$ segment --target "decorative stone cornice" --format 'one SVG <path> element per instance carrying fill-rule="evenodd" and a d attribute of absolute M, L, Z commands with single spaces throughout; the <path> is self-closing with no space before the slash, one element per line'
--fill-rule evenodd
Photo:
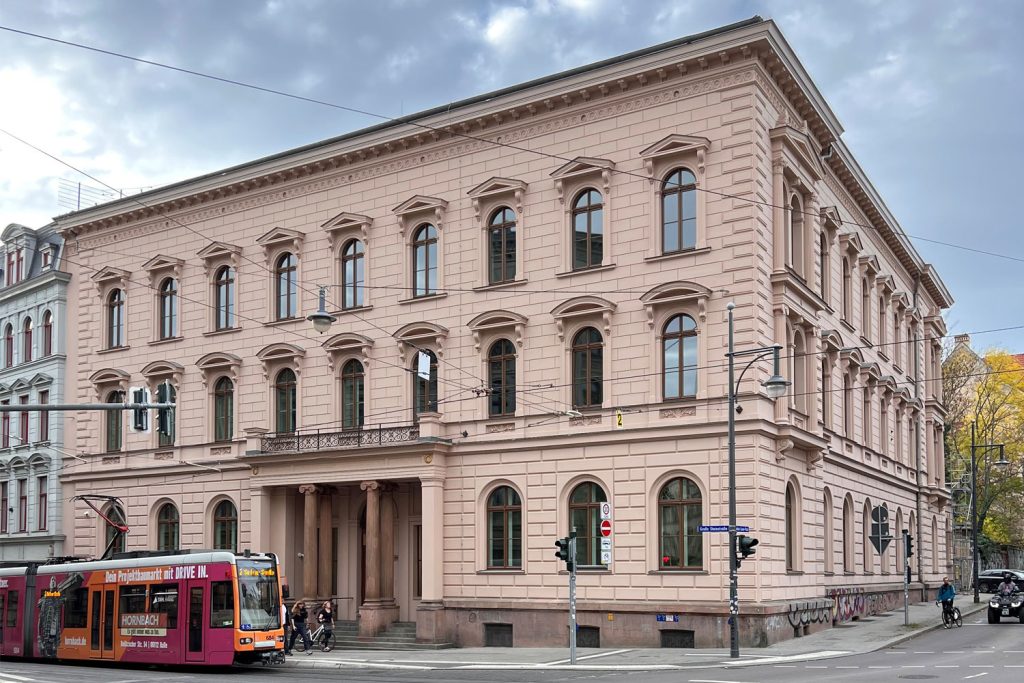
<path fill-rule="evenodd" d="M 514 199 L 515 210 L 518 215 L 523 215 L 523 197 L 527 188 L 527 183 L 520 180 L 498 177 L 492 177 L 469 191 L 467 194 L 472 200 L 475 218 L 479 221 L 481 205 L 484 201 L 510 196 Z"/>
<path fill-rule="evenodd" d="M 710 140 L 703 137 L 678 134 L 671 134 L 640 152 L 639 156 L 643 159 L 645 171 L 650 178 L 650 182 L 654 182 L 658 179 L 654 178 L 655 162 L 662 159 L 674 159 L 686 156 L 694 156 L 697 162 L 696 175 L 703 176 L 706 166 L 706 156 L 711 144 Z"/>
<path fill-rule="evenodd" d="M 397 206 L 391 211 L 399 218 L 400 232 L 404 237 L 409 228 L 425 219 L 429 219 L 437 230 L 442 231 L 448 202 L 444 199 L 419 195 L 415 195 Z"/>
<path fill-rule="evenodd" d="M 237 385 L 239 377 L 239 371 L 242 361 L 240 357 L 230 353 L 224 352 L 211 352 L 199 358 L 195 364 L 202 374 L 202 381 L 204 388 L 208 386 L 210 377 L 219 372 L 227 371 L 230 375 L 233 382 Z"/>
<path fill-rule="evenodd" d="M 356 333 L 343 333 L 332 336 L 321 345 L 328 354 L 328 369 L 333 373 L 337 365 L 338 358 L 346 354 L 357 353 L 364 365 L 370 363 L 370 350 L 374 343 L 373 339 Z"/>
<path fill-rule="evenodd" d="M 481 335 L 489 331 L 502 330 L 513 330 L 515 335 L 515 342 L 517 347 L 522 347 L 525 328 L 528 319 L 520 314 L 502 310 L 495 310 L 486 312 L 477 316 L 467 323 L 467 327 L 473 332 L 474 350 L 479 353 L 481 342 Z"/>
<path fill-rule="evenodd" d="M 654 328 L 654 311 L 657 306 L 696 303 L 697 311 L 697 316 L 701 324 L 706 323 L 707 311 L 707 302 L 712 293 L 710 289 L 697 283 L 685 281 L 677 281 L 661 284 L 651 289 L 640 297 L 646 311 L 648 326 Z"/>
<path fill-rule="evenodd" d="M 369 230 L 373 222 L 372 218 L 364 215 L 347 212 L 342 212 L 320 226 L 327 234 L 332 250 L 336 249 L 339 245 L 338 240 L 348 234 L 358 233 L 365 246 L 369 240 Z"/>
<path fill-rule="evenodd" d="M 563 165 L 550 174 L 554 180 L 559 202 L 564 203 L 564 188 L 566 180 L 573 180 L 581 178 L 587 178 L 599 175 L 602 180 L 602 190 L 606 198 L 607 197 L 611 182 L 611 171 L 614 167 L 614 162 L 606 159 L 580 156 Z"/>
<path fill-rule="evenodd" d="M 616 304 L 600 297 L 586 295 L 573 298 L 558 305 L 550 312 L 556 323 L 556 330 L 560 341 L 564 341 L 564 319 L 585 316 L 600 316 L 605 336 L 611 333 L 611 317 L 616 308 Z"/>

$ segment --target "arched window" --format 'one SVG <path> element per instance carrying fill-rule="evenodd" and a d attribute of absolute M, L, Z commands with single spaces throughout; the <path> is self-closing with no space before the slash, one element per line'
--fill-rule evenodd
<path fill-rule="evenodd" d="M 670 318 L 666 324 L 663 333 L 663 390 L 665 399 L 673 399 L 695 397 L 697 390 L 697 373 L 698 361 L 697 338 L 697 326 L 693 318 L 683 313 Z"/>
<path fill-rule="evenodd" d="M 873 431 L 872 388 L 868 383 L 862 389 L 862 418 L 863 422 L 862 429 L 862 444 L 868 448 L 873 448 Z"/>
<path fill-rule="evenodd" d="M 888 410 L 888 403 L 884 397 L 879 402 L 880 430 L 880 449 L 883 454 L 889 455 L 889 445 L 891 438 L 889 427 Z"/>
<path fill-rule="evenodd" d="M 668 253 L 692 249 L 696 247 L 696 180 L 694 174 L 685 167 L 673 171 L 664 181 L 662 187 L 662 204 L 663 252 Z"/>
<path fill-rule="evenodd" d="M 878 336 L 879 344 L 885 346 L 887 337 L 886 322 L 886 305 L 885 296 L 879 297 L 878 326 Z M 881 351 L 885 352 L 884 347 Z"/>
<path fill-rule="evenodd" d="M 107 301 L 107 321 L 108 325 L 107 336 L 108 348 L 116 348 L 124 346 L 124 292 L 120 289 L 115 289 L 110 292 Z"/>
<path fill-rule="evenodd" d="M 297 392 L 296 375 L 291 369 L 285 368 L 277 374 L 274 385 L 275 405 L 275 432 L 280 433 L 287 433 L 294 432 L 296 428 Z"/>
<path fill-rule="evenodd" d="M 51 311 L 46 311 L 43 316 L 42 331 L 43 338 L 42 341 L 43 346 L 42 353 L 45 358 L 53 354 L 53 317 Z"/>
<path fill-rule="evenodd" d="M 893 327 L 894 335 L 893 352 L 895 365 L 902 366 L 902 354 L 901 331 L 899 316 L 898 311 L 893 311 Z"/>
<path fill-rule="evenodd" d="M 362 307 L 364 303 L 365 254 L 362 242 L 357 239 L 353 239 L 344 244 L 342 251 L 342 286 L 343 292 L 342 309 L 350 309 Z"/>
<path fill-rule="evenodd" d="M 229 500 L 222 500 L 215 508 L 213 518 L 213 547 L 217 550 L 237 551 L 238 525 L 238 514 L 235 505 Z"/>
<path fill-rule="evenodd" d="M 364 383 L 365 377 L 364 368 L 361 362 L 354 359 L 349 359 L 342 368 L 342 425 L 344 429 L 354 429 L 364 426 Z"/>
<path fill-rule="evenodd" d="M 854 523 L 854 514 L 853 503 L 851 499 L 847 498 L 844 503 L 843 512 L 843 547 L 843 569 L 845 573 L 853 573 L 854 569 L 855 530 Z"/>
<path fill-rule="evenodd" d="M 862 543 L 863 549 L 862 564 L 864 573 L 872 573 L 873 565 L 873 550 L 870 537 L 871 533 L 871 508 L 870 501 L 866 500 L 864 506 L 862 518 Z"/>
<path fill-rule="evenodd" d="M 937 517 L 933 516 L 931 526 L 931 562 L 932 572 L 936 574 L 939 573 L 939 555 L 940 551 L 938 526 Z"/>
<path fill-rule="evenodd" d="M 824 572 L 829 573 L 834 573 L 834 552 L 835 548 L 834 539 L 834 515 L 832 495 L 827 487 L 824 492 L 823 507 L 824 539 Z"/>
<path fill-rule="evenodd" d="M 176 279 L 167 277 L 161 284 L 159 292 L 159 331 L 160 339 L 170 339 L 176 337 L 178 332 L 178 289 Z"/>
<path fill-rule="evenodd" d="M 297 259 L 293 254 L 286 252 L 277 259 L 275 270 L 275 283 L 276 319 L 281 320 L 293 318 L 297 316 Z"/>
<path fill-rule="evenodd" d="M 592 482 L 578 484 L 572 491 L 569 498 L 569 530 L 575 528 L 577 533 L 577 550 L 576 561 L 579 566 L 604 566 L 601 561 L 600 504 L 608 501 L 603 488 Z"/>
<path fill-rule="evenodd" d="M 13 325 L 7 324 L 4 329 L 4 363 L 6 368 L 12 367 L 14 362 L 14 336 Z"/>
<path fill-rule="evenodd" d="M 848 439 L 852 439 L 854 434 L 854 412 L 853 389 L 853 380 L 850 374 L 843 375 L 843 388 L 844 434 Z"/>
<path fill-rule="evenodd" d="M 573 392 L 572 403 L 575 408 L 600 407 L 603 401 L 603 341 L 599 332 L 591 327 L 586 327 L 575 335 L 572 345 Z"/>
<path fill-rule="evenodd" d="M 804 253 L 805 249 L 804 228 L 804 219 L 802 207 L 799 199 L 794 195 L 790 202 L 789 221 L 789 247 L 788 260 L 795 273 L 801 278 L 805 278 L 804 267 Z"/>
<path fill-rule="evenodd" d="M 663 569 L 703 569 L 702 536 L 698 528 L 702 523 L 702 497 L 698 486 L 689 478 L 679 477 L 671 480 L 664 485 L 658 495 L 659 551 L 659 567 Z"/>
<path fill-rule="evenodd" d="M 122 450 L 122 412 L 119 410 L 107 410 L 105 424 L 105 443 L 107 452 L 116 452 Z M 123 403 L 125 399 L 123 391 L 114 391 L 107 394 L 106 403 Z"/>
<path fill-rule="evenodd" d="M 234 328 L 235 271 L 229 266 L 223 266 L 215 274 L 215 295 L 216 329 L 221 330 Z"/>
<path fill-rule="evenodd" d="M 903 421 L 901 411 L 897 405 L 895 412 L 895 427 L 893 436 L 895 443 L 895 460 L 900 463 L 903 463 Z"/>
<path fill-rule="evenodd" d="M 171 503 L 166 503 L 158 510 L 157 521 L 157 549 L 161 551 L 171 551 L 178 550 L 179 546 L 179 527 L 180 523 L 178 509 Z"/>
<path fill-rule="evenodd" d="M 176 434 L 176 419 L 178 405 L 175 410 L 170 410 L 165 413 L 166 417 L 165 431 L 158 431 L 158 445 L 162 447 L 173 446 L 175 442 Z M 162 383 L 157 386 L 156 395 L 157 401 L 161 403 L 176 403 L 176 389 L 169 383 Z"/>
<path fill-rule="evenodd" d="M 428 296 L 436 293 L 438 280 L 438 238 L 436 228 L 430 224 L 425 224 L 416 229 L 413 241 L 414 297 Z"/>
<path fill-rule="evenodd" d="M 438 408 L 438 367 L 436 355 L 431 351 L 425 350 L 418 353 L 425 354 L 429 360 L 429 379 L 421 378 L 417 372 L 419 357 L 415 357 L 413 369 L 414 419 L 418 419 L 419 414 L 425 412 L 436 412 Z"/>
<path fill-rule="evenodd" d="M 112 525 L 104 520 L 104 543 L 105 547 L 110 547 L 112 543 L 111 552 L 116 554 L 125 552 L 126 548 L 126 536 L 122 533 L 118 533 L 117 529 Z M 126 517 L 124 512 L 120 506 L 113 505 L 104 510 L 104 514 L 107 519 L 116 524 L 124 525 L 126 522 Z"/>
<path fill-rule="evenodd" d="M 501 207 L 493 213 L 489 222 L 488 239 L 489 282 L 492 284 L 514 280 L 516 276 L 516 253 L 517 245 L 515 212 L 507 207 Z"/>
<path fill-rule="evenodd" d="M 590 188 L 580 193 L 574 201 L 572 212 L 573 238 L 573 269 L 583 269 L 601 265 L 603 258 L 603 210 L 602 195 L 597 191 Z"/>
<path fill-rule="evenodd" d="M 232 380 L 227 377 L 222 377 L 215 382 L 214 393 L 214 441 L 229 441 L 233 438 L 234 386 Z"/>
<path fill-rule="evenodd" d="M 785 484 L 785 571 L 797 571 L 800 567 L 800 539 L 799 504 L 796 491 L 792 481 Z"/>
<path fill-rule="evenodd" d="M 868 280 L 864 278 L 861 285 L 862 289 L 861 291 L 862 299 L 861 305 L 862 309 L 861 312 L 862 332 L 865 338 L 870 340 L 872 336 L 871 331 L 872 322 L 871 305 L 871 292 L 869 286 Z"/>
<path fill-rule="evenodd" d="M 829 286 L 830 282 L 829 259 L 828 237 L 823 230 L 819 239 L 819 252 L 820 286 L 820 297 L 829 305 Z"/>
<path fill-rule="evenodd" d="M 852 273 L 849 259 L 844 257 L 843 260 L 843 289 L 842 312 L 842 319 L 851 323 L 853 319 L 853 314 Z"/>
<path fill-rule="evenodd" d="M 500 339 L 491 346 L 488 355 L 488 375 L 490 386 L 488 406 L 488 412 L 490 416 L 514 415 L 516 408 L 516 356 L 514 344 L 506 339 Z"/>
<path fill-rule="evenodd" d="M 831 361 L 826 357 L 821 360 L 821 391 L 822 419 L 823 425 L 827 428 L 831 428 L 832 424 L 832 398 L 831 375 Z"/>
<path fill-rule="evenodd" d="M 806 391 L 808 354 L 806 341 L 803 331 L 799 330 L 794 334 L 794 342 L 792 346 L 792 353 L 791 362 L 793 382 L 792 398 L 794 407 L 806 416 L 810 413 L 809 406 L 813 396 Z"/>
<path fill-rule="evenodd" d="M 519 494 L 509 486 L 499 486 L 489 496 L 487 502 L 487 568 L 492 569 L 517 569 L 522 567 L 522 506 Z"/>
<path fill-rule="evenodd" d="M 22 362 L 30 362 L 33 358 L 33 326 L 31 318 L 27 317 L 24 321 L 23 326 L 23 351 Z"/>

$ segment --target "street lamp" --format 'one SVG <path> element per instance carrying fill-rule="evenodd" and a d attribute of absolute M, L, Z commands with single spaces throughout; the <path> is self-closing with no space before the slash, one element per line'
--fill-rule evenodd
<path fill-rule="evenodd" d="M 726 306 L 728 314 L 728 466 L 729 512 L 730 620 L 730 657 L 739 659 L 738 600 L 738 574 L 737 557 L 736 508 L 735 419 L 738 388 L 744 374 L 756 361 L 769 355 L 773 356 L 773 375 L 762 384 L 769 398 L 776 399 L 783 396 L 791 383 L 783 378 L 780 373 L 780 355 L 781 345 L 775 345 L 736 352 L 734 348 L 734 303 L 730 302 Z M 735 357 L 751 357 L 735 382 Z"/>
<path fill-rule="evenodd" d="M 321 334 L 325 333 L 337 319 L 326 310 L 326 286 L 319 286 L 319 306 L 316 312 L 306 317 L 312 324 L 314 329 Z"/>
<path fill-rule="evenodd" d="M 1005 457 L 1005 451 L 1004 444 L 976 444 L 976 419 L 971 426 L 971 520 L 972 542 L 972 563 L 974 604 L 980 603 L 980 589 L 978 577 L 980 572 L 980 563 L 978 543 L 977 502 L 977 451 L 982 450 L 987 452 L 998 447 L 999 459 L 992 464 L 1002 467 L 1010 464 Z"/>

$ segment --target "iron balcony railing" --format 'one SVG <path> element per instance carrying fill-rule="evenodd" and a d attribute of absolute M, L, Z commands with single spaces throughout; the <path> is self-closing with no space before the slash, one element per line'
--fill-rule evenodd
<path fill-rule="evenodd" d="M 300 430 L 293 432 L 268 434 L 261 437 L 261 452 L 266 453 L 327 450 L 383 446 L 401 442 L 414 441 L 419 438 L 419 426 L 415 424 L 408 425 L 368 427 L 338 431 L 312 430 Z"/>

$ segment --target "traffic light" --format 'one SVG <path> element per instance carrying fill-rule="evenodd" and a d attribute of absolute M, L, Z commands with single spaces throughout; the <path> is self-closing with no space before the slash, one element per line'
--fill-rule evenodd
<path fill-rule="evenodd" d="M 737 535 L 737 552 L 736 563 L 738 568 L 741 564 L 742 560 L 746 559 L 756 553 L 756 547 L 759 543 L 758 539 L 744 535 Z"/>
<path fill-rule="evenodd" d="M 905 557 L 908 558 L 912 557 L 914 553 L 913 540 L 913 536 L 909 534 L 905 534 Z"/>
<path fill-rule="evenodd" d="M 133 410 L 132 431 L 144 431 L 148 430 L 148 410 L 137 408 Z M 139 404 L 148 403 L 148 391 L 144 388 L 132 388 L 132 402 Z"/>
<path fill-rule="evenodd" d="M 559 559 L 566 563 L 566 567 L 571 572 L 573 568 L 573 560 L 570 555 L 570 539 L 567 537 L 556 540 L 555 546 L 558 548 L 555 555 Z"/>
<path fill-rule="evenodd" d="M 173 436 L 173 419 L 170 408 L 162 408 L 157 410 L 157 433 L 164 436 Z M 157 403 L 173 403 L 175 399 L 173 389 L 169 382 L 164 382 L 157 387 Z"/>

